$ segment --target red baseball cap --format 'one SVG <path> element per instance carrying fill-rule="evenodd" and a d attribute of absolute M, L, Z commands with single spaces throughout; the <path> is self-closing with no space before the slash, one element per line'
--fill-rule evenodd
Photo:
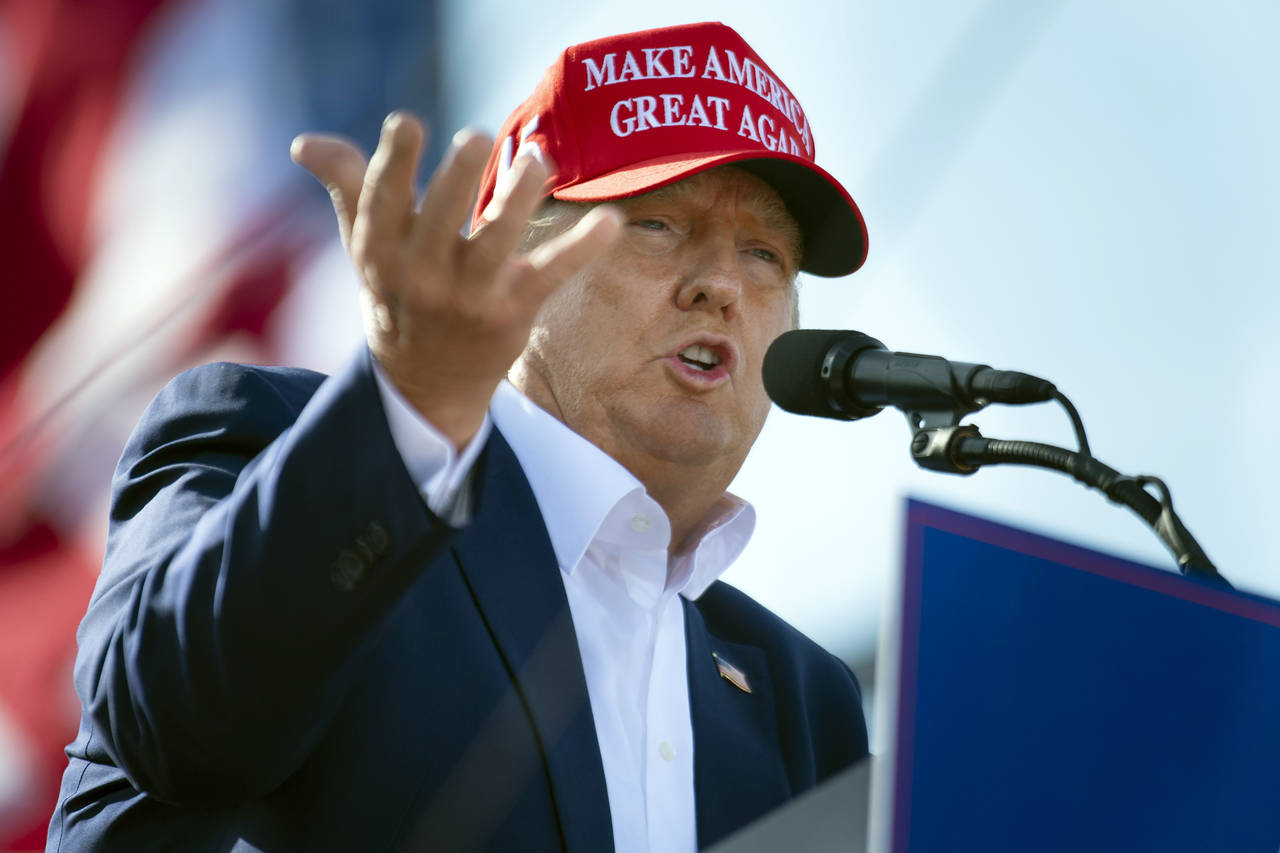
<path fill-rule="evenodd" d="M 568 47 L 548 69 L 532 95 L 509 116 L 496 138 L 472 219 L 473 228 L 482 220 L 499 181 L 509 173 L 514 158 L 525 154 L 551 159 L 558 169 L 549 182 L 548 195 L 570 202 L 599 202 L 640 195 L 713 167 L 731 163 L 765 180 L 776 190 L 803 231 L 805 246 L 801 269 L 818 276 L 841 276 L 859 269 L 867 254 L 867 231 L 859 209 L 843 186 L 815 163 L 813 132 L 798 101 L 743 39 L 725 24 L 709 22 L 623 34 Z"/>

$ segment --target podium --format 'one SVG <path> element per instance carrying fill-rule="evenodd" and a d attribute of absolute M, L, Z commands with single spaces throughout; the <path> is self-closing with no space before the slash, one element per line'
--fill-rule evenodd
<path fill-rule="evenodd" d="M 1273 853 L 1280 849 L 1280 603 L 918 501 L 907 505 L 905 560 L 895 601 L 885 613 L 877 670 L 877 744 L 887 745 L 876 758 L 868 802 L 865 766 L 854 767 L 727 840 L 715 851 L 747 853 L 758 850 L 867 850 L 889 853 L 1036 851 L 1217 851 Z"/>
<path fill-rule="evenodd" d="M 890 727 L 891 756 L 877 780 L 871 849 L 894 851 L 1120 851 L 1280 851 L 1280 604 L 914 500 L 907 508 L 907 538 L 900 598 L 881 645 L 881 671 L 897 676 L 881 689 L 880 724 Z"/>
<path fill-rule="evenodd" d="M 826 780 L 815 788 L 707 849 L 705 853 L 778 853 L 783 850 L 792 853 L 863 853 L 867 848 L 869 792 L 876 760 L 869 758 Z"/>

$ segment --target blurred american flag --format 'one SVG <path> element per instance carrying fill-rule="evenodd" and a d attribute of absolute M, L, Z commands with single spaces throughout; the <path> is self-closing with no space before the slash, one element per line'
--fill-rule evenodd
<path fill-rule="evenodd" d="M 421 0 L 377 0 L 363 4 L 311 0 L 0 0 L 0 490 L 0 850 L 41 849 L 79 711 L 70 678 L 77 626 L 95 582 L 103 548 L 109 478 L 126 436 L 143 407 L 169 377 L 193 364 L 216 359 L 299 364 L 323 370 L 343 360 L 359 342 L 354 296 L 325 193 L 288 160 L 289 141 L 300 130 L 343 132 L 370 147 L 385 112 L 406 106 L 430 120 L 438 109 L 435 5 Z"/>

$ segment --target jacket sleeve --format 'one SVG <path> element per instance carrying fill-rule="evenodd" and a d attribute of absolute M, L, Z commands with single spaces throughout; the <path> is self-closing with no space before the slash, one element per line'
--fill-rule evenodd
<path fill-rule="evenodd" d="M 410 479 L 389 436 L 365 351 L 341 372 L 321 383 L 319 374 L 222 364 L 201 367 L 177 377 L 151 404 L 125 448 L 113 482 L 110 532 L 103 570 L 78 635 L 75 684 L 99 747 L 138 789 L 171 804 L 195 804 L 258 797 L 274 789 L 296 769 L 338 706 L 381 619 L 445 547 L 454 531 L 430 513 Z"/>

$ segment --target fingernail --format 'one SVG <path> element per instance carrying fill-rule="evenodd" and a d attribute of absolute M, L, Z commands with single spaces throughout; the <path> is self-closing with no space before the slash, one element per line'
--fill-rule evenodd
<path fill-rule="evenodd" d="M 589 230 L 606 221 L 611 221 L 620 226 L 622 222 L 621 212 L 615 205 L 603 204 L 598 204 L 585 214 L 576 225 L 584 230 Z"/>
<path fill-rule="evenodd" d="M 482 135 L 478 130 L 472 127 L 464 127 L 456 132 L 453 137 L 451 143 L 455 147 L 460 148 L 464 146 L 473 138 Z"/>
<path fill-rule="evenodd" d="M 382 128 L 382 136 L 389 139 L 393 137 L 398 131 L 401 125 L 405 125 L 410 121 L 409 114 L 403 110 L 395 110 L 387 116 L 384 120 Z"/>

